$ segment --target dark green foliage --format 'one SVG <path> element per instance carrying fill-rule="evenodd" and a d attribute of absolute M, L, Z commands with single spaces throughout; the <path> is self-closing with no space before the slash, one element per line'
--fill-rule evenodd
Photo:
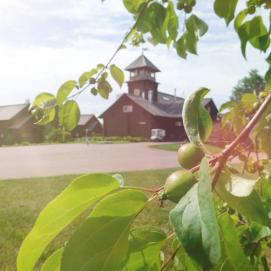
<path fill-rule="evenodd" d="M 258 94 L 265 89 L 265 82 L 264 78 L 260 75 L 259 74 L 257 70 L 251 70 L 249 73 L 249 75 L 240 80 L 237 85 L 233 88 L 232 93 L 232 97 L 231 97 L 233 100 L 240 101 L 241 98 L 244 93 L 254 93 Z"/>

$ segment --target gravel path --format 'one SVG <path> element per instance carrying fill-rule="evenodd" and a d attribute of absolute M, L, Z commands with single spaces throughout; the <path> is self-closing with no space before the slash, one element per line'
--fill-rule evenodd
<path fill-rule="evenodd" d="M 128 144 L 69 144 L 47 145 L 8 147 L 0 147 L 0 179 L 15 178 L 54 176 L 68 174 L 78 174 L 92 172 L 106 172 L 129 171 L 152 169 L 170 168 L 178 166 L 175 152 L 159 150 L 147 147 L 154 143 L 132 143 Z"/>

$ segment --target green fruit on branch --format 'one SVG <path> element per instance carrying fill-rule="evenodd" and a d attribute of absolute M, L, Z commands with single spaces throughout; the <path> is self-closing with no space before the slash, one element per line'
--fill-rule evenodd
<path fill-rule="evenodd" d="M 184 4 L 185 3 L 179 2 L 177 4 L 177 9 L 180 10 L 184 9 Z"/>
<path fill-rule="evenodd" d="M 197 181 L 194 175 L 190 172 L 186 170 L 178 170 L 167 177 L 164 187 L 164 190 L 161 196 L 162 201 L 167 199 L 176 203 L 186 194 Z"/>
<path fill-rule="evenodd" d="M 192 12 L 192 6 L 188 4 L 184 6 L 184 10 L 186 14 L 187 13 L 188 14 Z"/>
<path fill-rule="evenodd" d="M 256 11 L 256 7 L 254 5 L 250 5 L 252 6 L 249 6 L 247 10 L 250 15 L 254 14 Z"/>
<path fill-rule="evenodd" d="M 178 161 L 181 166 L 186 169 L 190 169 L 199 164 L 204 156 L 204 152 L 199 147 L 192 143 L 182 144 L 178 151 Z"/>

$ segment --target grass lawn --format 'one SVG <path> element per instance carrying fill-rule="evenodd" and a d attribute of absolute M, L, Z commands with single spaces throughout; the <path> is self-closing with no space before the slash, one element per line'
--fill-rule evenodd
<path fill-rule="evenodd" d="M 177 151 L 179 149 L 180 145 L 180 143 L 168 143 L 164 144 L 152 145 L 149 147 L 162 150 L 173 151 Z"/>
<path fill-rule="evenodd" d="M 47 203 L 68 185 L 75 176 L 63 176 L 59 177 L 37 178 L 14 180 L 4 180 L 0 181 L 0 271 L 16 271 L 16 257 L 21 243 L 26 235 L 32 227 L 39 213 Z M 168 169 L 166 170 L 156 170 L 150 171 L 128 172 L 122 173 L 126 181 L 126 185 L 137 186 L 154 187 L 162 185 L 165 179 L 173 170 Z M 168 220 L 168 211 L 173 205 L 167 202 L 164 208 L 159 208 L 159 202 L 154 202 L 151 207 L 147 208 L 137 219 L 136 224 L 141 225 L 147 224 L 160 226 L 167 231 L 169 229 Z M 81 216 L 71 225 L 64 230 L 54 241 L 48 248 L 41 260 L 42 261 L 57 248 L 60 247 L 67 238 L 78 226 L 82 220 Z"/>

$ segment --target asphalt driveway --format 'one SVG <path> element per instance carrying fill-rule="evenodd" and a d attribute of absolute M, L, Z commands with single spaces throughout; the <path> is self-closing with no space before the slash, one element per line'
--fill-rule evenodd
<path fill-rule="evenodd" d="M 148 147 L 151 143 L 132 143 L 128 144 L 69 144 L 47 145 L 8 147 L 0 147 L 0 179 L 32 177 L 39 177 L 54 176 L 68 174 L 77 174 L 93 172 L 107 172 L 130 171 L 151 169 L 172 168 L 178 166 L 175 152 L 159 150 Z"/>

